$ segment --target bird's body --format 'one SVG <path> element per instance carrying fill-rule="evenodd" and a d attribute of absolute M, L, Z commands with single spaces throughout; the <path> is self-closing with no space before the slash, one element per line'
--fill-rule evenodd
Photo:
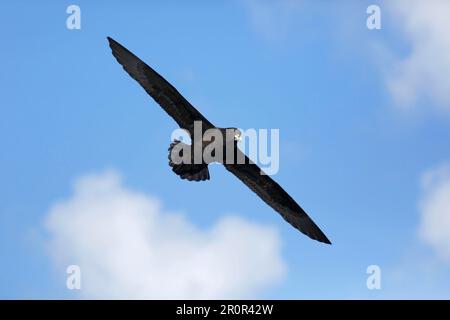
<path fill-rule="evenodd" d="M 200 181 L 209 180 L 209 176 L 208 165 L 212 163 L 217 163 L 225 165 L 236 163 L 245 164 L 245 160 L 249 163 L 249 159 L 245 157 L 243 153 L 238 152 L 237 142 L 240 140 L 240 131 L 235 128 L 211 128 L 205 133 L 194 136 L 191 144 L 186 144 L 178 140 L 176 140 L 170 144 L 168 151 L 169 164 L 175 173 L 179 175 L 182 179 L 186 179 L 190 181 Z M 196 159 L 196 152 L 201 154 Z M 209 138 L 204 139 L 204 134 Z"/>
<path fill-rule="evenodd" d="M 186 100 L 176 89 L 154 70 L 127 49 L 112 39 L 108 37 L 109 44 L 115 57 L 129 75 L 136 80 L 155 101 L 177 122 L 180 127 L 188 132 L 192 140 L 191 146 L 179 141 L 175 141 L 170 144 L 169 151 L 169 164 L 174 172 L 182 178 L 191 181 L 202 181 L 210 179 L 208 165 L 212 162 L 222 163 L 228 171 L 232 173 L 238 178 L 294 227 L 311 238 L 318 241 L 331 244 L 328 239 L 306 213 L 284 189 L 269 176 L 264 174 L 261 169 L 248 158 L 236 145 L 241 133 L 235 128 L 217 128 Z M 216 140 L 222 140 L 221 148 L 211 148 Z M 211 134 L 209 140 L 202 139 L 207 133 Z M 204 157 L 205 151 L 210 151 L 210 157 Z M 202 157 L 197 157 L 197 152 L 201 152 Z"/>

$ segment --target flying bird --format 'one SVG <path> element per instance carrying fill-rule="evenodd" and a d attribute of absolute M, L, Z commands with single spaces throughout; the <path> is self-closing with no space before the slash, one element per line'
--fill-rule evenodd
<path fill-rule="evenodd" d="M 233 145 L 234 159 L 244 159 L 243 163 L 234 161 L 230 163 L 223 161 L 225 168 L 239 179 L 265 202 L 282 216 L 288 223 L 312 239 L 325 243 L 332 244 L 329 240 L 307 214 L 285 190 L 268 175 L 262 174 L 262 170 L 254 163 L 236 146 L 241 134 L 237 128 L 217 128 L 195 108 L 167 81 L 158 73 L 123 46 L 111 38 L 107 37 L 113 55 L 126 72 L 141 85 L 144 89 L 176 122 L 180 127 L 188 132 L 190 136 L 194 138 L 194 122 L 201 123 L 203 133 L 209 129 L 216 129 L 223 133 L 226 143 L 230 142 L 230 137 L 225 135 L 226 130 L 232 130 L 231 138 Z M 169 163 L 173 172 L 182 178 L 191 181 L 202 181 L 211 179 L 208 169 L 209 163 L 204 161 L 200 163 L 187 162 L 175 163 L 171 158 L 171 153 L 174 149 L 185 150 L 182 142 L 175 140 L 169 146 Z M 202 142 L 201 148 L 205 148 L 206 144 Z"/>

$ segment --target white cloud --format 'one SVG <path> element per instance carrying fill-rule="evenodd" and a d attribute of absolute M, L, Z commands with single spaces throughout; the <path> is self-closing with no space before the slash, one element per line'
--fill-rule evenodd
<path fill-rule="evenodd" d="M 445 165 L 429 171 L 424 174 L 422 179 L 424 192 L 421 202 L 420 210 L 421 211 L 420 234 L 423 240 L 432 247 L 441 258 L 450 263 L 450 165 Z"/>
<path fill-rule="evenodd" d="M 52 206 L 46 218 L 46 226 L 50 236 L 49 245 L 51 255 L 60 266 L 75 264 L 80 266 L 82 271 L 82 295 L 87 298 L 233 298 L 254 297 L 263 289 L 280 281 L 285 273 L 285 264 L 281 257 L 279 236 L 273 228 L 254 224 L 237 217 L 230 216 L 223 218 L 208 230 L 199 230 L 181 215 L 165 212 L 158 200 L 153 197 L 124 187 L 118 174 L 114 172 L 107 172 L 103 174 L 84 176 L 76 180 L 74 193 L 70 198 Z"/>
<path fill-rule="evenodd" d="M 385 1 L 384 5 L 392 15 L 393 22 L 399 24 L 411 46 L 411 52 L 403 59 L 399 60 L 389 73 L 387 81 L 389 89 L 397 103 L 405 108 L 414 106 L 419 99 L 432 103 L 442 110 L 450 111 L 450 39 L 447 34 L 450 29 L 450 20 L 448 16 L 450 9 L 450 0 L 409 0 L 399 1 Z"/>

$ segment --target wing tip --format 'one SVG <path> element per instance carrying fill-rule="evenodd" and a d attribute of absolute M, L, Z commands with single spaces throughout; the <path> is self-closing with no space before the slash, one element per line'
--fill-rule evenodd
<path fill-rule="evenodd" d="M 317 226 L 309 216 L 307 216 L 307 219 L 305 224 L 296 226 L 294 225 L 298 230 L 310 238 L 319 242 L 331 245 L 332 243 L 319 227 Z"/>
<path fill-rule="evenodd" d="M 319 240 L 320 242 L 330 245 L 332 245 L 332 243 L 326 236 L 323 240 Z"/>
<path fill-rule="evenodd" d="M 113 50 L 118 47 L 122 47 L 117 41 L 112 38 L 108 36 L 107 35 L 108 44 L 109 42 L 109 47 Z"/>
<path fill-rule="evenodd" d="M 323 232 L 321 232 L 318 234 L 313 234 L 307 233 L 301 230 L 299 230 L 313 240 L 320 242 L 325 244 L 332 245 L 332 242 L 327 238 Z"/>
<path fill-rule="evenodd" d="M 331 245 L 332 245 L 332 243 L 323 232 L 319 229 L 320 230 L 320 234 L 318 236 L 314 237 L 312 237 L 313 239 L 326 244 Z"/>

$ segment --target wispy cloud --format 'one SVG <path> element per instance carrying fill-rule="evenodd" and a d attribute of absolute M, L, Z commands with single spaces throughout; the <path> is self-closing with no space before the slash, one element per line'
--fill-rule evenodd
<path fill-rule="evenodd" d="M 420 220 L 417 229 L 417 237 L 411 240 L 410 245 L 404 249 L 403 254 L 396 258 L 396 262 L 388 268 L 384 274 L 384 282 L 388 284 L 383 291 L 383 298 L 388 299 L 448 299 L 450 292 L 448 286 L 450 258 L 450 164 L 444 164 L 423 172 L 421 179 L 422 191 L 419 201 Z"/>
<path fill-rule="evenodd" d="M 423 185 L 424 193 L 421 202 L 420 209 L 421 213 L 420 232 L 421 238 L 435 250 L 439 257 L 450 263 L 450 165 L 444 165 L 430 170 L 423 175 Z"/>
<path fill-rule="evenodd" d="M 385 1 L 383 7 L 387 8 L 393 19 L 394 24 L 397 23 L 411 46 L 410 51 L 404 58 L 398 60 L 395 65 L 390 71 L 387 78 L 388 87 L 397 104 L 405 108 L 409 108 L 418 105 L 419 99 L 431 104 L 442 110 L 450 112 L 450 39 L 447 35 L 450 28 L 450 20 L 448 16 L 450 9 L 450 2 L 446 0 L 433 0 L 429 1 L 413 0 L 399 1 Z"/>
<path fill-rule="evenodd" d="M 50 253 L 59 265 L 77 264 L 82 269 L 82 296 L 90 298 L 240 298 L 259 296 L 260 290 L 279 282 L 285 273 L 285 265 L 280 252 L 280 240 L 274 228 L 254 224 L 237 217 L 229 216 L 223 218 L 207 231 L 198 229 L 182 215 L 165 212 L 157 198 L 123 187 L 119 174 L 110 171 L 102 174 L 83 176 L 76 180 L 74 194 L 69 199 L 54 204 L 46 216 L 46 226 L 50 236 Z"/>

